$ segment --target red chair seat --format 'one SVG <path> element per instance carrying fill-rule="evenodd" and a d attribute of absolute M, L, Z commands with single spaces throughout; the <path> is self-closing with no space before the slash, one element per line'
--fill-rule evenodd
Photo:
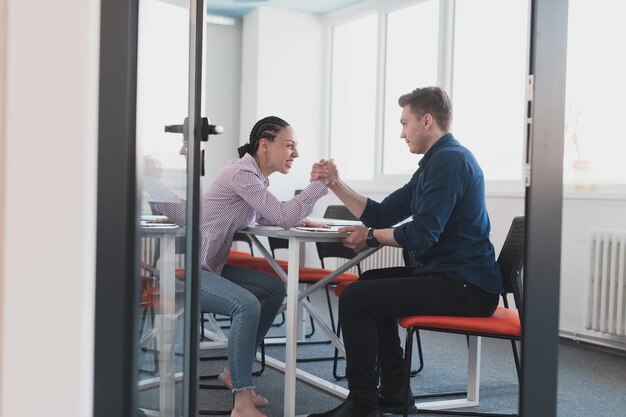
<path fill-rule="evenodd" d="M 266 261 L 262 258 L 256 258 L 246 252 L 231 250 L 228 257 L 227 264 L 239 266 L 247 266 L 247 264 L 253 265 L 252 267 L 261 261 Z M 185 279 L 185 268 L 176 268 L 175 273 L 176 279 L 183 280 Z"/>
<path fill-rule="evenodd" d="M 252 256 L 250 253 L 232 250 L 230 250 L 229 255 L 229 259 L 232 259 L 251 258 Z"/>
<path fill-rule="evenodd" d="M 175 271 L 175 278 L 179 280 L 185 280 L 185 268 L 176 268 Z"/>
<path fill-rule="evenodd" d="M 334 271 L 320 268 L 300 267 L 299 272 L 299 282 L 306 283 L 314 283 L 319 281 Z M 358 276 L 350 273 L 343 273 L 331 281 L 330 284 L 350 283 L 358 280 Z M 257 269 L 272 275 L 278 276 L 272 267 L 268 264 Z M 288 266 L 286 262 L 284 264 L 279 262 L 282 269 L 287 273 L 288 271 Z"/>
<path fill-rule="evenodd" d="M 153 277 L 147 276 L 140 277 L 141 287 L 141 292 L 140 307 L 148 307 L 153 305 L 155 294 L 159 287 L 159 283 Z"/>
<path fill-rule="evenodd" d="M 239 266 L 259 270 L 278 277 L 277 274 L 266 259 L 262 257 L 254 257 L 244 252 L 233 251 L 231 250 L 226 264 L 234 266 Z M 321 268 L 301 267 L 299 271 L 299 278 L 300 282 L 309 283 L 313 283 L 319 281 L 333 271 Z M 335 278 L 331 283 L 338 284 L 346 282 L 352 282 L 358 280 L 358 276 L 350 273 L 344 273 Z M 277 259 L 276 261 L 286 273 L 288 270 L 288 263 L 284 260 Z"/>
<path fill-rule="evenodd" d="M 259 269 L 263 267 L 269 267 L 271 270 L 271 267 L 266 259 L 262 257 L 254 257 L 250 255 L 243 252 L 231 251 L 228 258 L 226 262 L 227 265 L 243 267 L 253 269 Z M 278 264 L 286 268 L 288 262 L 281 260 L 277 260 Z"/>
<path fill-rule="evenodd" d="M 420 315 L 403 317 L 399 319 L 399 323 L 402 327 L 407 328 L 415 327 L 429 329 L 446 329 L 454 331 L 487 334 L 518 337 L 521 335 L 521 328 L 520 319 L 517 311 L 499 306 L 491 317 L 466 317 L 444 316 L 432 316 Z"/>

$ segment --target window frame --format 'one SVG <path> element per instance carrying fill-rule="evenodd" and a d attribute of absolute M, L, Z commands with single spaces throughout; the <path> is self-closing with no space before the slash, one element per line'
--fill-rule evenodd
<path fill-rule="evenodd" d="M 387 193 L 405 184 L 410 179 L 410 174 L 404 175 L 383 174 L 384 121 L 384 107 L 386 56 L 387 14 L 420 3 L 426 0 L 368 0 L 323 16 L 326 27 L 326 65 L 325 72 L 327 76 L 324 88 L 324 101 L 327 105 L 323 113 L 324 132 L 326 136 L 321 149 L 324 155 L 329 156 L 331 147 L 330 122 L 332 111 L 331 104 L 333 27 L 375 12 L 378 16 L 377 73 L 376 98 L 373 176 L 371 180 L 350 180 L 351 186 L 362 193 Z M 439 26 L 438 65 L 437 83 L 454 97 L 453 82 L 454 25 L 456 0 L 440 0 Z M 593 190 L 584 192 L 575 192 L 573 184 L 563 181 L 564 199 L 601 200 L 626 200 L 626 184 L 621 183 L 609 184 L 605 183 L 595 185 Z M 523 162 L 524 155 L 520 155 L 520 180 L 486 180 L 486 195 L 492 197 L 524 197 Z M 525 116 L 520 113 L 520 119 Z"/>
<path fill-rule="evenodd" d="M 375 115 L 374 160 L 373 176 L 371 180 L 350 180 L 351 184 L 359 191 L 368 192 L 384 192 L 401 186 L 407 182 L 411 174 L 405 175 L 397 175 L 383 174 L 384 120 L 384 108 L 386 57 L 387 15 L 392 12 L 421 3 L 428 0 L 370 0 L 325 16 L 327 53 L 327 64 L 326 73 L 328 77 L 325 94 L 325 101 L 328 105 L 324 115 L 324 130 L 326 134 L 323 151 L 323 155 L 329 155 L 331 147 L 331 126 L 332 108 L 331 104 L 333 37 L 334 26 L 346 23 L 373 13 L 378 15 L 378 23 L 377 62 Z M 437 83 L 447 90 L 451 92 L 452 82 L 452 67 L 454 8 L 455 0 L 440 0 L 439 27 L 438 64 Z"/>

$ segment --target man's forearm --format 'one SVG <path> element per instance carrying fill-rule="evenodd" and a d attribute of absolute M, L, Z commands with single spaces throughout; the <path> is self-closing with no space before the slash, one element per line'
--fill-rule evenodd
<path fill-rule="evenodd" d="M 339 177 L 333 184 L 328 187 L 344 204 L 357 218 L 360 218 L 366 206 L 367 200 L 365 196 L 361 195 L 350 187 L 342 180 Z"/>

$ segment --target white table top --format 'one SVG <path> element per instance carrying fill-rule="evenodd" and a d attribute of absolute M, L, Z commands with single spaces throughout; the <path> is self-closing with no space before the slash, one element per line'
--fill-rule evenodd
<path fill-rule="evenodd" d="M 297 228 L 286 229 L 276 226 L 265 226 L 255 225 L 238 231 L 242 233 L 255 235 L 259 236 L 276 237 L 288 239 L 291 238 L 296 238 L 301 241 L 328 242 L 338 242 L 349 235 L 349 233 L 343 233 L 335 231 L 330 231 L 322 229 L 318 230 L 301 230 Z"/>

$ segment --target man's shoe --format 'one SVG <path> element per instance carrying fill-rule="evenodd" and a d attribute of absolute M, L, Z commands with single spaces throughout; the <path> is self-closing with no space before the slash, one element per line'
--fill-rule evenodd
<path fill-rule="evenodd" d="M 382 385 L 377 394 L 379 407 L 382 413 L 403 414 L 405 407 L 404 396 L 405 388 L 403 387 L 393 390 L 384 388 L 386 387 Z M 413 414 L 417 410 L 411 389 L 409 387 L 408 398 L 408 412 Z"/>
<path fill-rule="evenodd" d="M 376 405 L 366 407 L 359 405 L 357 401 L 349 395 L 346 400 L 336 408 L 321 414 L 310 414 L 309 417 L 383 417 L 380 408 Z"/>

